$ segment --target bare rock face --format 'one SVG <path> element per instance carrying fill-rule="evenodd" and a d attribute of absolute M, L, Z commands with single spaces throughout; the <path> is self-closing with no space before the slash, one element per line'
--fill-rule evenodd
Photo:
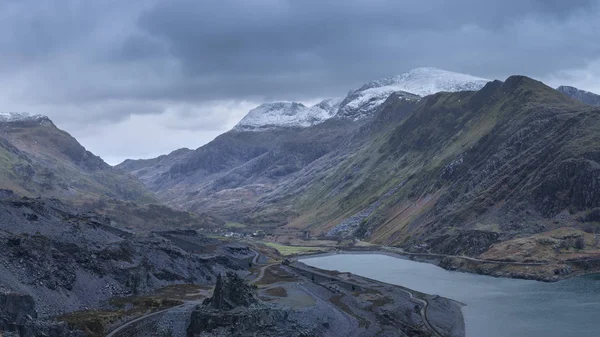
<path fill-rule="evenodd" d="M 250 305 L 258 303 L 258 299 L 256 295 L 256 287 L 248 284 L 236 274 L 232 272 L 228 272 L 225 277 L 218 276 L 213 296 L 205 301 L 205 305 L 217 310 L 230 310 L 239 307 L 249 307 Z"/>
<path fill-rule="evenodd" d="M 205 300 L 203 304 L 198 306 L 191 316 L 190 324 L 188 328 L 188 336 L 290 336 L 294 337 L 307 336 L 315 336 L 314 327 L 308 327 L 291 320 L 289 311 L 259 300 L 256 294 L 256 287 L 248 284 L 235 273 L 229 272 L 224 276 L 218 276 L 213 296 Z"/>
<path fill-rule="evenodd" d="M 7 329 L 11 326 L 21 325 L 29 319 L 29 320 L 37 318 L 37 313 L 35 309 L 35 305 L 32 297 L 27 295 L 8 292 L 6 293 L 0 293 L 0 327 L 3 329 Z"/>
<path fill-rule="evenodd" d="M 0 331 L 4 334 L 1 336 L 10 336 L 29 337 L 40 336 L 63 337 L 78 337 L 81 333 L 69 331 L 66 323 L 61 322 L 38 320 L 38 315 L 35 306 L 34 299 L 30 296 L 25 294 L 10 292 L 2 292 L 0 295 Z"/>

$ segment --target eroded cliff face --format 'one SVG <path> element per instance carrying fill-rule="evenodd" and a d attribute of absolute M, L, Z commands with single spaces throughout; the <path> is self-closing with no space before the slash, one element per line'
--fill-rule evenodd
<path fill-rule="evenodd" d="M 51 321 L 38 320 L 38 316 L 33 298 L 26 294 L 11 292 L 0 292 L 0 335 L 7 337 L 35 337 L 39 336 L 62 337 L 71 337 L 82 336 L 82 333 L 70 331 L 66 323 Z"/>

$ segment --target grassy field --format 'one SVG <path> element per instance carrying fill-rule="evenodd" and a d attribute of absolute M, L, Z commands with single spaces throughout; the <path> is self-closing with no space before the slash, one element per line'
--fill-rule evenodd
<path fill-rule="evenodd" d="M 247 226 L 241 223 L 233 222 L 228 222 L 225 224 L 225 228 L 246 228 Z"/>
<path fill-rule="evenodd" d="M 271 242 L 263 242 L 264 244 L 277 250 L 278 250 L 281 255 L 286 256 L 297 254 L 307 253 L 312 252 L 317 252 L 326 250 L 326 248 L 318 247 L 296 246 L 288 246 L 275 243 Z"/>

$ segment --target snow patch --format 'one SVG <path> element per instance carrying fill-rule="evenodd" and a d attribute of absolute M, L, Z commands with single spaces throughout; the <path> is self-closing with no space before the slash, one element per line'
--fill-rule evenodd
<path fill-rule="evenodd" d="M 38 114 L 33 115 L 25 112 L 0 112 L 0 122 L 7 122 L 30 121 L 34 121 L 44 119 L 48 119 L 46 116 Z"/>
<path fill-rule="evenodd" d="M 432 68 L 416 68 L 404 74 L 372 81 L 355 90 L 350 91 L 343 101 L 332 99 L 323 101 L 313 106 L 308 107 L 300 103 L 290 102 L 280 102 L 263 104 L 252 110 L 233 128 L 238 131 L 258 131 L 284 127 L 291 127 L 300 128 L 312 126 L 334 117 L 358 120 L 371 117 L 386 99 L 394 92 L 402 91 L 422 97 L 439 92 L 475 91 L 484 87 L 489 80 L 469 75 Z"/>
<path fill-rule="evenodd" d="M 296 127 L 300 128 L 307 127 L 324 122 L 326 120 L 333 117 L 338 108 L 340 100 L 329 99 L 321 102 L 313 106 L 308 107 L 300 103 L 292 102 L 287 102 L 265 103 L 250 111 L 233 129 L 240 131 L 254 131 L 265 130 L 280 127 Z"/>
<path fill-rule="evenodd" d="M 416 68 L 404 74 L 399 75 L 369 82 L 358 89 L 351 91 L 341 104 L 340 108 L 337 116 L 349 118 L 356 120 L 371 116 L 380 105 L 393 93 L 398 91 L 402 91 L 414 94 L 420 96 L 425 96 L 440 92 L 476 91 L 484 87 L 489 80 L 468 75 L 432 68 Z"/>

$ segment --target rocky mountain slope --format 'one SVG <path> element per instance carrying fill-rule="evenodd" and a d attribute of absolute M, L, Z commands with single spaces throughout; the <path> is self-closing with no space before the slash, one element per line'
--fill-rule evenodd
<path fill-rule="evenodd" d="M 182 152 L 173 166 L 166 161 L 133 170 L 162 199 L 176 206 L 192 209 L 197 205 L 210 207 L 224 217 L 258 225 L 283 225 L 333 237 L 358 236 L 374 242 L 448 254 L 480 255 L 497 243 L 551 231 L 563 226 L 572 226 L 585 231 L 594 231 L 600 194 L 596 187 L 598 140 L 600 121 L 598 109 L 578 102 L 540 82 L 521 76 L 513 76 L 504 81 L 490 82 L 478 91 L 442 92 L 422 98 L 399 92 L 391 95 L 376 110 L 372 118 L 347 124 L 331 124 L 337 119 L 299 130 L 274 133 L 229 132 L 199 150 Z M 291 162 L 295 163 L 292 170 L 283 170 Z M 256 141 L 264 136 L 270 140 L 263 143 Z M 124 169 L 139 162 L 121 164 Z M 299 157 L 309 149 L 312 156 Z"/>
<path fill-rule="evenodd" d="M 596 106 L 600 106 L 600 95 L 587 91 L 578 89 L 574 87 L 568 86 L 559 86 L 557 89 L 558 91 L 563 93 L 586 104 Z"/>
<path fill-rule="evenodd" d="M 117 227 L 134 231 L 137 233 L 145 233 L 153 231 L 166 230 L 215 230 L 223 228 L 226 222 L 222 219 L 206 213 L 182 211 L 160 204 L 148 204 L 112 199 L 102 198 L 100 199 L 86 202 L 78 206 L 81 212 L 94 212 L 106 217 L 110 218 L 111 224 Z"/>
<path fill-rule="evenodd" d="M 421 99 L 421 95 L 426 95 L 439 91 L 451 91 L 474 90 L 482 87 L 488 80 L 431 68 L 419 68 L 402 75 L 370 82 L 356 90 L 352 90 L 343 101 L 326 100 L 312 107 L 307 107 L 298 103 L 278 103 L 264 104 L 253 110 L 232 130 L 218 137 L 210 143 L 196 150 L 180 149 L 168 155 L 148 160 L 127 160 L 116 167 L 134 174 L 162 200 L 171 206 L 194 211 L 202 209 L 231 220 L 279 224 L 298 215 L 289 207 L 274 201 L 269 211 L 255 212 L 258 200 L 280 188 L 283 183 L 295 180 L 310 171 L 311 167 L 337 161 L 356 150 L 372 134 L 363 126 L 373 123 L 373 119 L 390 94 L 399 92 L 397 98 L 405 100 L 409 106 Z M 395 120 L 394 115 L 379 118 L 380 127 L 389 122 L 384 119 Z"/>
<path fill-rule="evenodd" d="M 101 196 L 129 200 L 148 202 L 155 200 L 153 196 L 138 180 L 107 164 L 100 158 L 88 151 L 67 133 L 57 128 L 48 117 L 40 115 L 31 115 L 20 113 L 2 113 L 0 117 L 0 188 L 9 189 L 20 195 L 31 196 L 60 197 L 73 200 L 96 199 Z"/>
<path fill-rule="evenodd" d="M 389 133 L 379 138 L 374 137 L 369 145 L 330 170 L 318 171 L 299 186 L 292 184 L 282 187 L 289 191 L 303 191 L 293 202 L 301 215 L 291 225 L 341 235 L 357 235 L 376 242 L 401 246 L 415 250 L 428 250 L 441 253 L 477 255 L 489 249 L 494 243 L 550 230 L 561 226 L 594 227 L 595 220 L 590 216 L 599 205 L 595 180 L 597 164 L 599 118 L 598 109 L 578 103 L 537 81 L 521 76 L 512 76 L 505 82 L 491 82 L 478 92 L 442 93 L 426 97 Z M 391 114 L 398 108 L 391 104 L 381 111 Z M 321 185 L 312 183 L 313 179 L 327 182 Z"/>
<path fill-rule="evenodd" d="M 277 188 L 282 181 L 293 178 L 298 172 L 328 153 L 338 151 L 347 139 L 347 135 L 362 125 L 348 120 L 332 119 L 308 128 L 279 128 L 258 132 L 233 130 L 221 135 L 208 144 L 194 151 L 180 150 L 159 158 L 145 161 L 126 161 L 117 167 L 134 174 L 163 201 L 168 205 L 193 211 L 205 212 L 238 221 L 256 207 L 257 200 Z M 281 213 L 277 222 L 289 216 Z"/>

